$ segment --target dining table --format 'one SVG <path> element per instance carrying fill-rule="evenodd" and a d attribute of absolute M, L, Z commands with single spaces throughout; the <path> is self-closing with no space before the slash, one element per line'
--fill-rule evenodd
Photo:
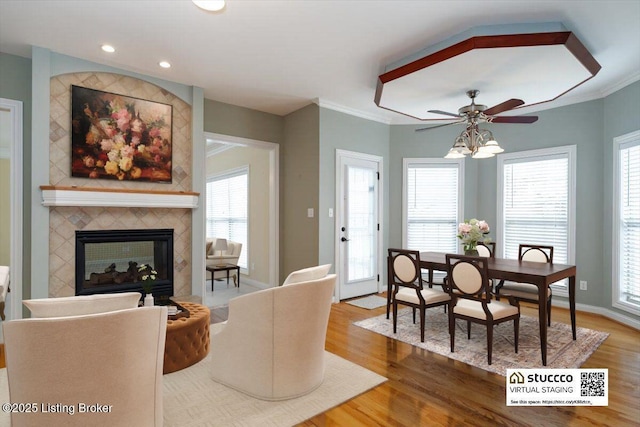
<path fill-rule="evenodd" d="M 576 266 L 563 264 L 523 261 L 515 259 L 487 258 L 488 274 L 490 279 L 507 280 L 516 282 L 534 284 L 538 289 L 538 301 L 546 301 L 549 287 L 552 283 L 568 278 L 570 314 L 573 340 L 576 340 L 575 294 L 576 274 Z M 424 269 L 447 271 L 446 254 L 438 252 L 420 252 L 420 267 Z M 544 367 L 547 363 L 547 303 L 538 304 L 540 341 L 542 361 Z"/>

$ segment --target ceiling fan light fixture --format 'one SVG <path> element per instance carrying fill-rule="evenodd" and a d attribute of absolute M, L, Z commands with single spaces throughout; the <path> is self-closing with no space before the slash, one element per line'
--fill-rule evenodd
<path fill-rule="evenodd" d="M 464 154 L 458 151 L 454 148 L 451 148 L 447 154 L 444 158 L 448 159 L 452 159 L 463 158 L 466 156 Z"/>
<path fill-rule="evenodd" d="M 504 152 L 504 148 L 500 147 L 496 140 L 492 138 L 486 142 L 482 148 L 484 148 L 486 152 L 487 151 L 493 153 L 491 154 L 496 154 Z"/>
<path fill-rule="evenodd" d="M 483 158 L 487 158 L 494 157 L 495 154 L 486 148 L 488 147 L 481 146 L 473 153 L 471 157 L 475 159 Z"/>

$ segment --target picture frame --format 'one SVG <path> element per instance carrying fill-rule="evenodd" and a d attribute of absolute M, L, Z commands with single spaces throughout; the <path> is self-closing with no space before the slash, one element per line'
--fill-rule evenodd
<path fill-rule="evenodd" d="M 172 183 L 172 105 L 71 85 L 72 118 L 72 141 L 71 176 L 76 177 L 129 181 L 144 181 L 166 183 Z"/>

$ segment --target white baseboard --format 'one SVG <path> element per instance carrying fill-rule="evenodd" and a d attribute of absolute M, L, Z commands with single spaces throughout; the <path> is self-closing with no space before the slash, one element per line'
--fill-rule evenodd
<path fill-rule="evenodd" d="M 267 289 L 272 287 L 270 285 L 241 275 L 240 280 L 240 284 L 247 284 L 251 286 L 255 287 L 259 289 Z"/>
<path fill-rule="evenodd" d="M 576 303 L 576 311 L 582 311 L 601 315 L 631 327 L 640 331 L 640 321 L 625 315 L 606 308 Z M 552 299 L 552 305 L 569 309 L 569 302 L 564 300 L 560 300 Z"/>

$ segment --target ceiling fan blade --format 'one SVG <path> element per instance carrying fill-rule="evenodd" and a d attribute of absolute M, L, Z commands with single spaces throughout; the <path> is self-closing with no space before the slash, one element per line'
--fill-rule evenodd
<path fill-rule="evenodd" d="M 464 122 L 464 120 L 460 120 L 460 121 L 453 122 L 445 124 L 443 124 L 435 126 L 428 127 L 417 129 L 414 131 L 419 132 L 433 129 L 447 126 Z"/>
<path fill-rule="evenodd" d="M 527 124 L 536 122 L 538 120 L 538 116 L 500 116 L 498 117 L 493 117 L 489 122 L 496 123 L 520 123 Z"/>
<path fill-rule="evenodd" d="M 511 99 L 485 110 L 483 114 L 490 115 L 494 115 L 502 112 L 507 111 L 524 104 L 524 101 L 519 99 Z"/>
<path fill-rule="evenodd" d="M 456 114 L 440 110 L 428 110 L 428 112 L 438 114 L 450 116 L 455 117 L 462 117 L 458 114 Z"/>

